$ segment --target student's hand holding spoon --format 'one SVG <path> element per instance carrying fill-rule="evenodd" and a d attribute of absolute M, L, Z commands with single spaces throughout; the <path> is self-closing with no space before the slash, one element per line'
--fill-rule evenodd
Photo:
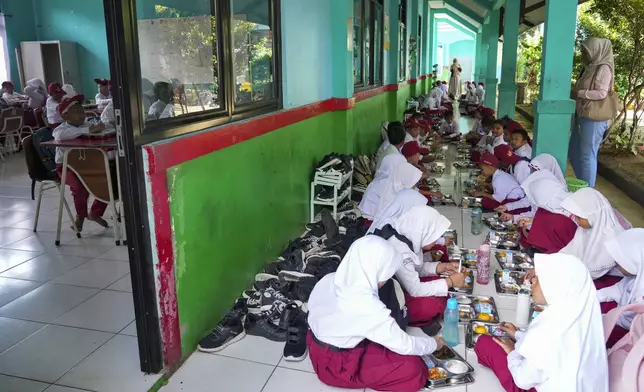
<path fill-rule="evenodd" d="M 512 339 L 516 339 L 515 336 L 517 331 L 517 327 L 511 323 L 506 322 L 502 322 L 499 326 L 500 329 L 508 334 Z"/>
<path fill-rule="evenodd" d="M 497 212 L 503 213 L 508 211 L 508 207 L 506 205 L 502 205 L 496 208 L 495 209 L 496 213 Z"/>
<path fill-rule="evenodd" d="M 437 347 L 435 351 L 438 351 L 442 349 L 446 345 L 445 340 L 441 337 L 439 336 L 437 336 L 432 338 L 436 341 Z"/>
<path fill-rule="evenodd" d="M 437 265 L 436 272 L 439 274 L 452 274 L 458 271 L 459 263 L 455 262 L 444 262 Z M 441 251 L 441 255 L 442 257 L 442 253 Z"/>
<path fill-rule="evenodd" d="M 452 274 L 446 279 L 448 286 L 448 287 L 463 288 L 465 285 L 465 281 L 466 277 L 464 273 L 462 273 L 456 272 Z"/>

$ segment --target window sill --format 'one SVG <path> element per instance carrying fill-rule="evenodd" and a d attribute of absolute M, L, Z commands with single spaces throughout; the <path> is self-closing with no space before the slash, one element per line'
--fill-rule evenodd
<path fill-rule="evenodd" d="M 360 88 L 360 89 L 355 88 L 353 96 L 356 102 L 359 102 L 373 97 L 388 91 L 388 86 L 380 84 L 381 85 L 374 85 Z"/>

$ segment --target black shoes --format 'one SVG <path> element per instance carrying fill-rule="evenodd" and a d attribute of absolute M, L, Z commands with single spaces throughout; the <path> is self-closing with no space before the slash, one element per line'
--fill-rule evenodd
<path fill-rule="evenodd" d="M 324 227 L 327 240 L 332 240 L 339 235 L 339 231 L 338 226 L 333 217 L 328 209 L 323 209 L 321 212 L 321 220 Z"/>
<path fill-rule="evenodd" d="M 226 313 L 224 317 L 209 334 L 209 335 L 200 341 L 198 346 L 198 350 L 204 352 L 217 352 L 242 339 L 246 336 L 244 329 L 244 317 L 248 314 L 244 300 L 238 299 L 234 307 Z"/>
<path fill-rule="evenodd" d="M 303 360 L 306 358 L 307 350 L 306 337 L 308 330 L 305 314 L 301 314 L 287 330 L 287 338 L 283 353 L 284 360 L 292 362 L 298 362 Z"/>
<path fill-rule="evenodd" d="M 266 289 L 259 291 L 248 290 L 244 291 L 242 295 L 246 300 L 248 311 L 248 313 L 258 314 L 271 308 L 274 303 L 279 302 L 285 304 L 292 302 L 292 301 L 280 292 L 268 286 Z"/>
<path fill-rule="evenodd" d="M 262 314 L 251 314 L 249 313 L 246 318 L 244 326 L 247 334 L 250 335 L 263 337 L 272 341 L 281 342 L 285 342 L 287 339 L 287 331 L 273 324 L 269 318 Z"/>

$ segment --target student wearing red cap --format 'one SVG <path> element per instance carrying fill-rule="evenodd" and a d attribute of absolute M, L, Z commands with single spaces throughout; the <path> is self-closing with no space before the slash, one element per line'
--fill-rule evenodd
<path fill-rule="evenodd" d="M 49 128 L 53 129 L 60 125 L 64 121 L 60 115 L 57 110 L 58 106 L 63 99 L 66 94 L 62 87 L 60 83 L 55 82 L 49 84 L 48 88 L 48 92 L 50 96 L 46 102 L 46 115 L 47 121 Z"/>
<path fill-rule="evenodd" d="M 520 185 L 513 176 L 503 171 L 498 169 L 499 163 L 496 157 L 491 154 L 484 154 L 479 161 L 479 165 L 484 176 L 491 178 L 493 191 L 493 195 L 483 191 L 474 191 L 473 196 L 483 198 L 483 208 L 488 211 L 492 211 L 503 204 L 519 200 L 526 196 Z M 509 211 L 509 213 L 519 213 L 525 211 Z"/>
<path fill-rule="evenodd" d="M 450 140 L 458 140 L 460 137 L 460 130 L 458 122 L 455 118 L 453 111 L 449 110 L 445 112 L 444 117 L 440 127 L 440 131 L 441 137 Z"/>
<path fill-rule="evenodd" d="M 19 101 L 28 99 L 28 97 L 19 93 L 15 92 L 15 88 L 14 84 L 10 81 L 6 81 L 1 84 L 3 92 L 2 97 L 8 105 L 13 106 L 20 102 Z"/>
<path fill-rule="evenodd" d="M 530 166 L 530 160 L 526 158 L 521 157 L 514 153 L 509 145 L 504 144 L 495 148 L 495 156 L 498 160 L 516 180 L 518 184 L 522 184 L 532 172 Z M 532 206 L 528 198 L 522 198 L 522 199 L 504 204 L 499 206 L 495 210 L 502 213 L 501 219 L 505 221 L 512 221 L 516 224 L 522 217 L 532 217 Z M 507 211 L 512 211 L 511 213 Z"/>
<path fill-rule="evenodd" d="M 95 97 L 95 100 L 99 111 L 103 111 L 108 104 L 112 102 L 112 97 L 110 91 L 110 80 L 106 79 L 98 79 L 94 79 L 94 80 L 98 87 L 98 92 Z"/>
<path fill-rule="evenodd" d="M 55 140 L 65 140 L 74 139 L 94 133 L 98 133 L 105 129 L 104 123 L 99 123 L 95 125 L 86 123 L 85 118 L 85 113 L 82 103 L 84 100 L 84 95 L 77 95 L 73 97 L 65 97 L 58 106 L 57 110 L 64 122 L 54 129 L 53 136 Z M 73 171 L 67 170 L 66 184 L 70 187 L 77 215 L 75 221 L 77 229 L 81 232 L 85 218 L 105 227 L 109 226 L 102 216 L 107 208 L 106 204 L 98 200 L 94 200 L 90 213 L 87 212 L 87 205 L 89 193 L 83 184 Z M 56 148 L 55 160 L 59 176 L 62 176 L 62 165 L 64 157 L 65 149 L 60 147 Z"/>

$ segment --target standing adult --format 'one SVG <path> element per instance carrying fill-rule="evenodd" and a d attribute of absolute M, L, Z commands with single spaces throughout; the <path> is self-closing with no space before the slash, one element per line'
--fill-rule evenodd
<path fill-rule="evenodd" d="M 595 186 L 597 170 L 597 156 L 599 148 L 609 124 L 609 120 L 597 121 L 591 119 L 597 109 L 591 109 L 592 101 L 603 101 L 609 98 L 609 92 L 614 79 L 614 60 L 611 40 L 601 38 L 590 38 L 582 43 L 581 49 L 584 68 L 573 90 L 573 96 L 576 101 L 576 108 L 569 148 L 569 156 L 575 173 L 578 178 L 587 182 L 591 188 Z"/>
<path fill-rule="evenodd" d="M 456 58 L 454 58 L 452 64 L 450 68 L 450 79 L 448 91 L 448 95 L 452 96 L 456 99 L 460 98 L 460 77 L 462 69 Z"/>

